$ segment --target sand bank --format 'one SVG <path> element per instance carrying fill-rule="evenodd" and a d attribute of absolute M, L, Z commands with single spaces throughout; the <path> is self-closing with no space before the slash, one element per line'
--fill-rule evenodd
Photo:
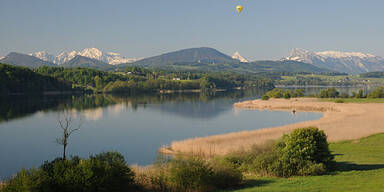
<path fill-rule="evenodd" d="M 291 131 L 298 128 L 313 126 L 325 131 L 328 137 L 328 141 L 335 141 L 355 139 L 368 136 L 374 134 L 384 132 L 384 103 L 342 103 L 322 102 L 314 98 L 300 98 L 298 99 L 272 99 L 267 101 L 257 100 L 235 103 L 233 107 L 250 110 L 276 110 L 291 111 L 293 110 L 307 112 L 321 112 L 324 114 L 322 118 L 318 120 L 309 121 L 276 127 L 250 131 L 245 131 L 199 138 L 194 138 L 181 141 L 172 142 L 171 146 L 160 149 L 160 152 L 167 153 L 183 153 L 205 155 L 222 155 L 238 149 L 245 149 L 255 144 L 262 144 L 270 140 L 274 140 Z"/>

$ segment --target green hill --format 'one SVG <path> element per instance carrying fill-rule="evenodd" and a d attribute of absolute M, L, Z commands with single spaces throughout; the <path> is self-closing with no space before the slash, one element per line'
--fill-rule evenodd
<path fill-rule="evenodd" d="M 72 90 L 70 83 L 64 82 L 52 77 L 39 74 L 34 72 L 30 69 L 24 67 L 14 66 L 6 64 L 0 64 L 0 93 L 3 94 L 28 93 L 36 93 L 50 91 L 67 91 Z"/>

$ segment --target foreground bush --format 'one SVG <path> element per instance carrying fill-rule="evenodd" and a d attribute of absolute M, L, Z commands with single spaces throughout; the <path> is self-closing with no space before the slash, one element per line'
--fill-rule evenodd
<path fill-rule="evenodd" d="M 227 156 L 227 161 L 231 162 L 236 165 L 242 170 L 254 172 L 261 175 L 268 175 L 282 177 L 288 177 L 298 175 L 318 175 L 323 174 L 330 170 L 333 162 L 333 157 L 329 150 L 326 136 L 324 132 L 311 127 L 310 128 L 298 129 L 294 131 L 289 135 L 284 136 L 274 144 L 270 144 L 263 147 L 254 147 L 251 151 L 237 155 Z"/>
<path fill-rule="evenodd" d="M 177 157 L 162 163 L 142 168 L 138 167 L 134 168 L 136 175 L 135 181 L 142 186 L 146 191 L 173 192 L 186 192 L 190 191 L 197 192 L 216 191 L 222 189 L 233 188 L 239 186 L 242 180 L 242 173 L 231 164 L 218 160 L 205 160 L 195 157 Z"/>
<path fill-rule="evenodd" d="M 75 157 L 69 160 L 57 159 L 51 162 L 45 162 L 40 168 L 27 170 L 22 169 L 16 176 L 8 181 L 2 191 L 7 192 L 70 192 L 74 191 L 79 192 L 105 192 L 112 191 L 116 192 L 125 191 L 135 191 L 138 189 L 134 183 L 134 175 L 130 168 L 127 166 L 123 156 L 116 152 L 110 152 L 108 153 L 102 153 L 96 156 L 92 156 L 88 159 L 82 159 Z"/>

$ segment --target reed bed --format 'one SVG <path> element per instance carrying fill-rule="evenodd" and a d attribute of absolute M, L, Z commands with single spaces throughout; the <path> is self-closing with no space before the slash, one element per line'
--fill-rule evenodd
<path fill-rule="evenodd" d="M 267 128 L 259 130 L 245 131 L 206 137 L 200 137 L 172 142 L 170 146 L 163 147 L 158 151 L 166 153 L 173 153 L 192 154 L 206 156 L 224 155 L 240 149 L 248 149 L 253 145 L 262 145 L 271 140 L 275 140 L 279 138 L 284 134 L 288 134 L 295 129 L 305 127 L 317 127 L 326 133 L 329 141 L 335 141 L 356 139 L 379 133 L 384 131 L 384 124 L 382 124 L 382 111 L 384 111 L 384 103 L 367 103 L 363 104 L 355 103 L 341 103 L 321 102 L 316 99 L 310 98 L 298 98 L 289 100 L 283 99 L 272 99 L 267 101 L 257 100 L 243 102 L 234 104 L 235 108 L 250 110 L 274 110 L 314 112 L 323 112 L 323 117 L 318 120 L 302 122 L 271 128 Z"/>

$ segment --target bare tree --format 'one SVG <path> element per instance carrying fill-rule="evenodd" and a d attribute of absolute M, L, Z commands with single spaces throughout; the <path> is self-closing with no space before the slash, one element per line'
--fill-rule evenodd
<path fill-rule="evenodd" d="M 70 111 L 69 110 L 65 110 L 61 112 L 58 115 L 57 122 L 58 120 L 59 127 L 63 132 L 62 136 L 56 139 L 56 143 L 63 145 L 63 158 L 65 161 L 66 157 L 66 149 L 69 143 L 68 144 L 68 140 L 72 133 L 79 130 L 83 124 L 83 122 L 81 116 L 77 119 L 75 115 Z M 77 120 L 77 126 L 74 126 L 74 123 L 75 125 Z"/>

